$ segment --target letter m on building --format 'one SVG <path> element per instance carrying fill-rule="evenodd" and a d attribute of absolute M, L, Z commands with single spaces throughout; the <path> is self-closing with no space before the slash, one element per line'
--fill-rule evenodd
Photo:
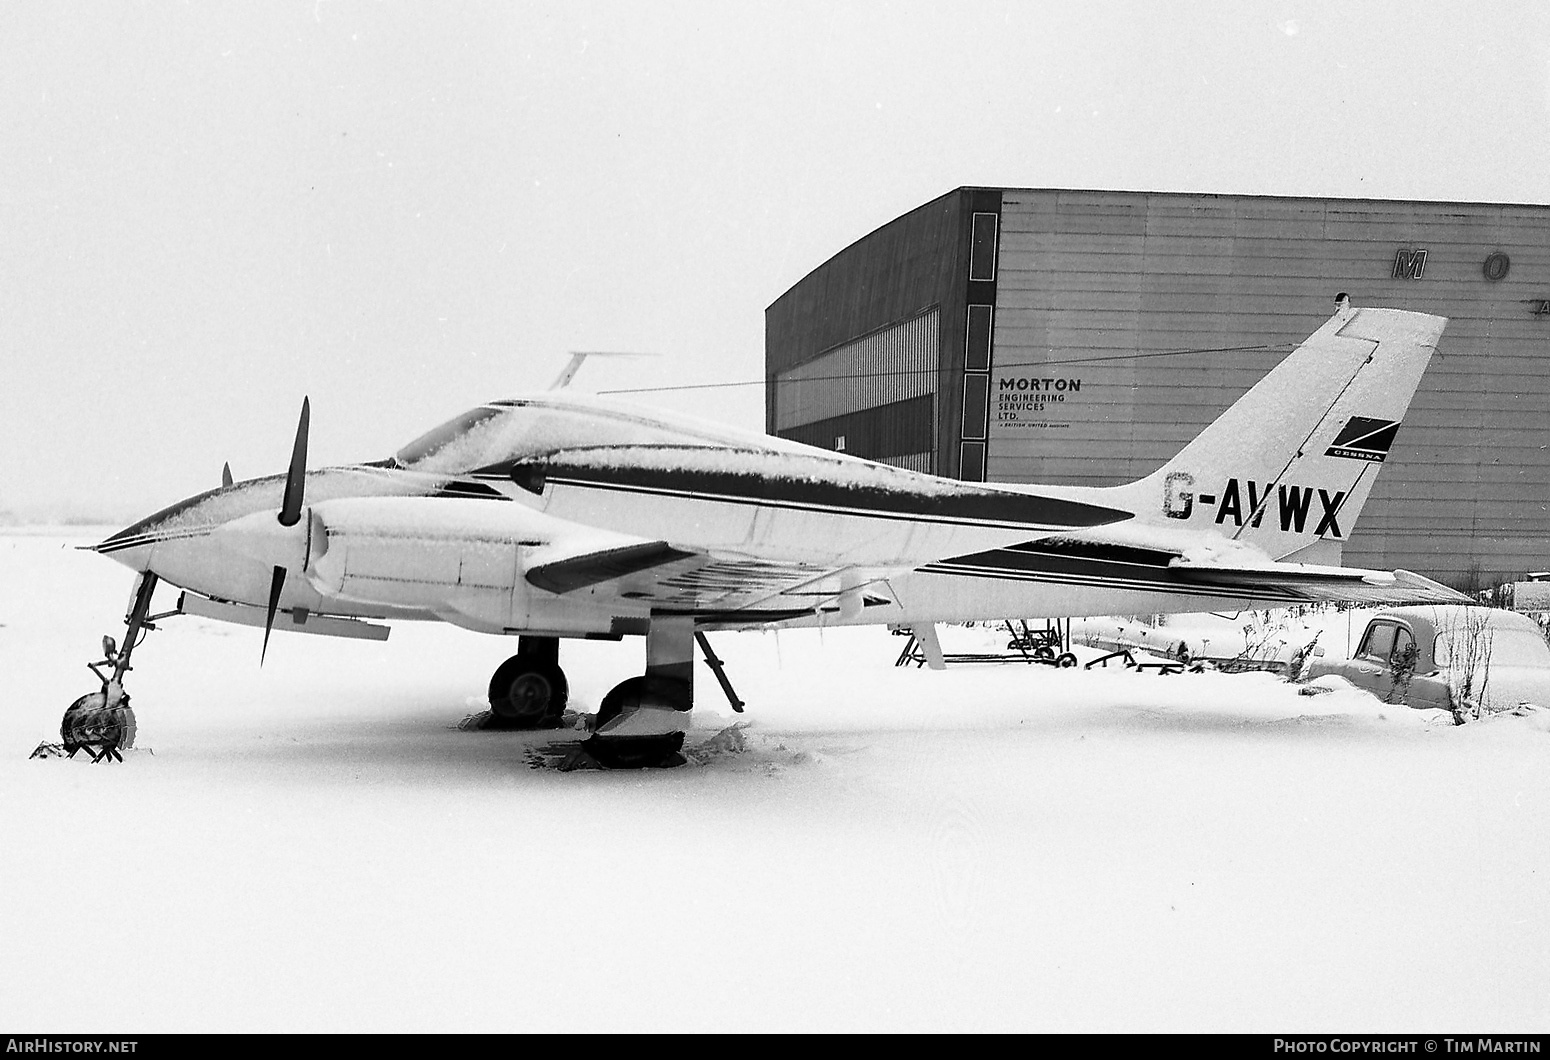
<path fill-rule="evenodd" d="M 1401 249 L 1396 252 L 1393 269 L 1393 277 L 1416 280 L 1421 279 L 1423 275 L 1428 251 L 1424 249 L 1411 250 Z"/>

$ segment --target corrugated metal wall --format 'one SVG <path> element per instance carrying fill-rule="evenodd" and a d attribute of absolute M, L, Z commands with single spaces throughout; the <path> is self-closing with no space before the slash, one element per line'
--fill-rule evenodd
<path fill-rule="evenodd" d="M 885 405 L 866 408 L 795 426 L 780 432 L 782 436 L 799 442 L 929 473 L 931 466 L 931 453 L 935 438 L 932 428 L 935 394 L 922 395 Z"/>
<path fill-rule="evenodd" d="M 915 317 L 845 344 L 800 365 L 777 373 L 772 384 L 775 433 L 785 434 L 796 426 L 935 393 L 940 343 L 940 313 L 935 307 Z"/>
<path fill-rule="evenodd" d="M 992 480 L 1111 484 L 1143 476 L 1165 461 L 1329 316 L 1336 292 L 1349 292 L 1355 304 L 1423 310 L 1450 317 L 1450 324 L 1345 555 L 1347 563 L 1385 567 L 1401 566 L 1459 580 L 1476 563 L 1488 576 L 1550 567 L 1550 312 L 1550 207 L 1132 193 L 1003 191 L 987 476 Z M 1414 250 L 1427 253 L 1419 277 L 1410 276 Z"/>

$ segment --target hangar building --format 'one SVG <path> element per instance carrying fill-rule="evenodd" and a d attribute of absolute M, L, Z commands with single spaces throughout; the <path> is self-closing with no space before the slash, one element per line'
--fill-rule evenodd
<path fill-rule="evenodd" d="M 1451 320 L 1343 556 L 1346 564 L 1416 570 L 1467 588 L 1550 567 L 1550 206 L 965 187 L 916 208 L 840 251 L 776 300 L 766 311 L 767 430 L 785 437 L 944 476 L 1004 482 L 1115 485 L 1153 472 L 1331 315 L 1336 293 L 1349 292 L 1354 305 L 1413 309 L 1447 316 Z"/>

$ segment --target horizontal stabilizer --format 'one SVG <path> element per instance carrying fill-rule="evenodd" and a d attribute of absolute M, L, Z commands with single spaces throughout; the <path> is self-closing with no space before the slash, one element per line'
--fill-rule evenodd
<path fill-rule="evenodd" d="M 1325 582 L 1344 584 L 1361 583 L 1382 586 L 1393 585 L 1397 579 L 1393 572 L 1298 563 L 1226 564 L 1211 562 L 1193 562 L 1180 558 L 1169 563 L 1170 569 L 1193 580 L 1215 584 L 1246 585 L 1293 585 L 1301 583 L 1315 584 Z"/>
<path fill-rule="evenodd" d="M 1244 588 L 1247 595 L 1254 595 L 1254 590 L 1278 589 L 1310 602 L 1345 601 L 1367 605 L 1386 605 L 1469 602 L 1467 596 L 1413 572 L 1398 570 L 1391 572 L 1298 564 L 1275 564 L 1234 566 L 1176 560 L 1170 566 L 1170 571 L 1188 581 L 1217 586 Z"/>

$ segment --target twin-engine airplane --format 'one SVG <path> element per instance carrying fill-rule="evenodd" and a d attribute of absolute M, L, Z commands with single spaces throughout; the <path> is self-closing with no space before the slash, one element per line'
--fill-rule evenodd
<path fill-rule="evenodd" d="M 882 623 L 915 627 L 930 644 L 930 623 L 993 618 L 1152 613 L 1275 606 L 1323 600 L 1381 603 L 1457 601 L 1460 595 L 1419 575 L 1338 567 L 1340 546 L 1359 515 L 1446 321 L 1412 312 L 1343 308 L 1175 457 L 1145 479 L 1115 487 L 1020 486 L 947 480 L 788 441 L 557 391 L 481 405 L 422 436 L 385 461 L 307 471 L 308 404 L 304 404 L 288 473 L 225 485 L 177 503 L 109 537 L 94 548 L 139 572 L 122 651 L 105 638 L 111 673 L 95 706 L 119 706 L 130 653 L 151 619 L 151 597 L 160 578 L 185 589 L 175 611 L 265 627 L 302 632 L 383 639 L 390 620 L 442 620 L 484 633 L 520 636 L 517 653 L 496 670 L 488 689 L 493 714 L 516 728 L 556 725 L 568 691 L 557 657 L 560 638 L 645 636 L 645 672 L 618 684 L 603 700 L 586 748 L 605 766 L 675 763 L 693 707 L 693 648 L 704 631 L 792 625 Z"/>

